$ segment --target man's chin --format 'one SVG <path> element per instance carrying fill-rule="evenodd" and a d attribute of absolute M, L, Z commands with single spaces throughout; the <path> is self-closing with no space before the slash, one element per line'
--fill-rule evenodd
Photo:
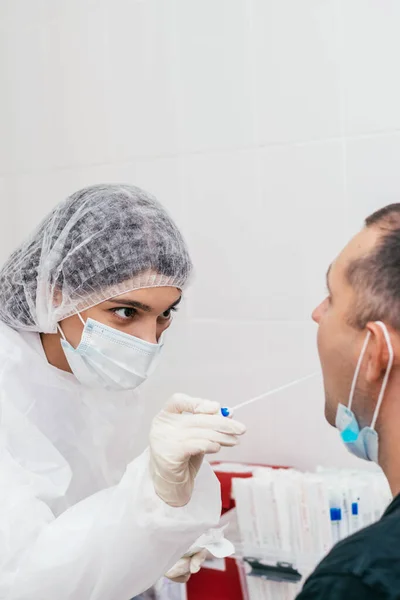
<path fill-rule="evenodd" d="M 337 407 L 333 407 L 328 400 L 326 400 L 325 405 L 325 418 L 328 423 L 333 427 L 337 426 L 336 425 L 336 417 Z"/>

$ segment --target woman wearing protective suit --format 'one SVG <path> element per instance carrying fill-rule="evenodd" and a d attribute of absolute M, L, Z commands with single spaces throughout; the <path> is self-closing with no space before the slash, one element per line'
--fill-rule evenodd
<path fill-rule="evenodd" d="M 138 457 L 134 442 L 140 426 L 142 403 L 131 393 L 152 372 L 163 346 L 164 336 L 191 270 L 190 259 L 179 231 L 162 207 L 152 197 L 136 187 L 124 185 L 99 185 L 78 192 L 56 207 L 33 234 L 10 258 L 0 272 L 0 598 L 15 600 L 127 600 L 145 590 L 174 565 L 198 537 L 219 521 L 220 495 L 218 483 L 209 466 L 203 462 L 204 454 L 217 452 L 221 446 L 234 446 L 245 428 L 239 423 L 219 416 L 219 404 L 176 394 L 152 423 L 149 448 Z"/>

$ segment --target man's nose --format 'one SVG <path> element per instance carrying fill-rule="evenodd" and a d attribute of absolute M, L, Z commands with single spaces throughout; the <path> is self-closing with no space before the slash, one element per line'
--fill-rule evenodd
<path fill-rule="evenodd" d="M 321 318 L 322 310 L 322 303 L 321 303 L 314 309 L 311 316 L 312 316 L 312 320 L 316 323 L 319 324 Z"/>

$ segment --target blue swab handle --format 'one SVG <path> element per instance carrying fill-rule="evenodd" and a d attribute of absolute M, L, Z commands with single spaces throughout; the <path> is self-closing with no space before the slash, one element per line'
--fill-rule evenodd
<path fill-rule="evenodd" d="M 222 416 L 227 417 L 232 416 L 233 412 L 232 409 L 231 409 L 227 407 L 221 407 L 220 411 L 222 415 Z"/>

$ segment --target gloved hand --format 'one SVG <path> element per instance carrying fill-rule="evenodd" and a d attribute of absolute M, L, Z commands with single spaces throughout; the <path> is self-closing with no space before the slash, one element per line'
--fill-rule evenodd
<path fill-rule="evenodd" d="M 181 558 L 164 576 L 177 583 L 185 583 L 189 580 L 191 575 L 196 573 L 200 571 L 201 566 L 207 557 L 207 550 L 204 549 L 191 556 Z"/>
<path fill-rule="evenodd" d="M 157 495 L 167 504 L 174 507 L 182 507 L 188 503 L 192 494 L 195 478 L 201 466 L 205 454 L 217 453 L 224 446 L 234 446 L 239 442 L 237 437 L 245 432 L 245 426 L 239 422 L 220 415 L 220 405 L 216 402 L 193 398 L 183 394 L 175 394 L 160 413 L 153 420 L 150 433 L 150 470 Z"/>

